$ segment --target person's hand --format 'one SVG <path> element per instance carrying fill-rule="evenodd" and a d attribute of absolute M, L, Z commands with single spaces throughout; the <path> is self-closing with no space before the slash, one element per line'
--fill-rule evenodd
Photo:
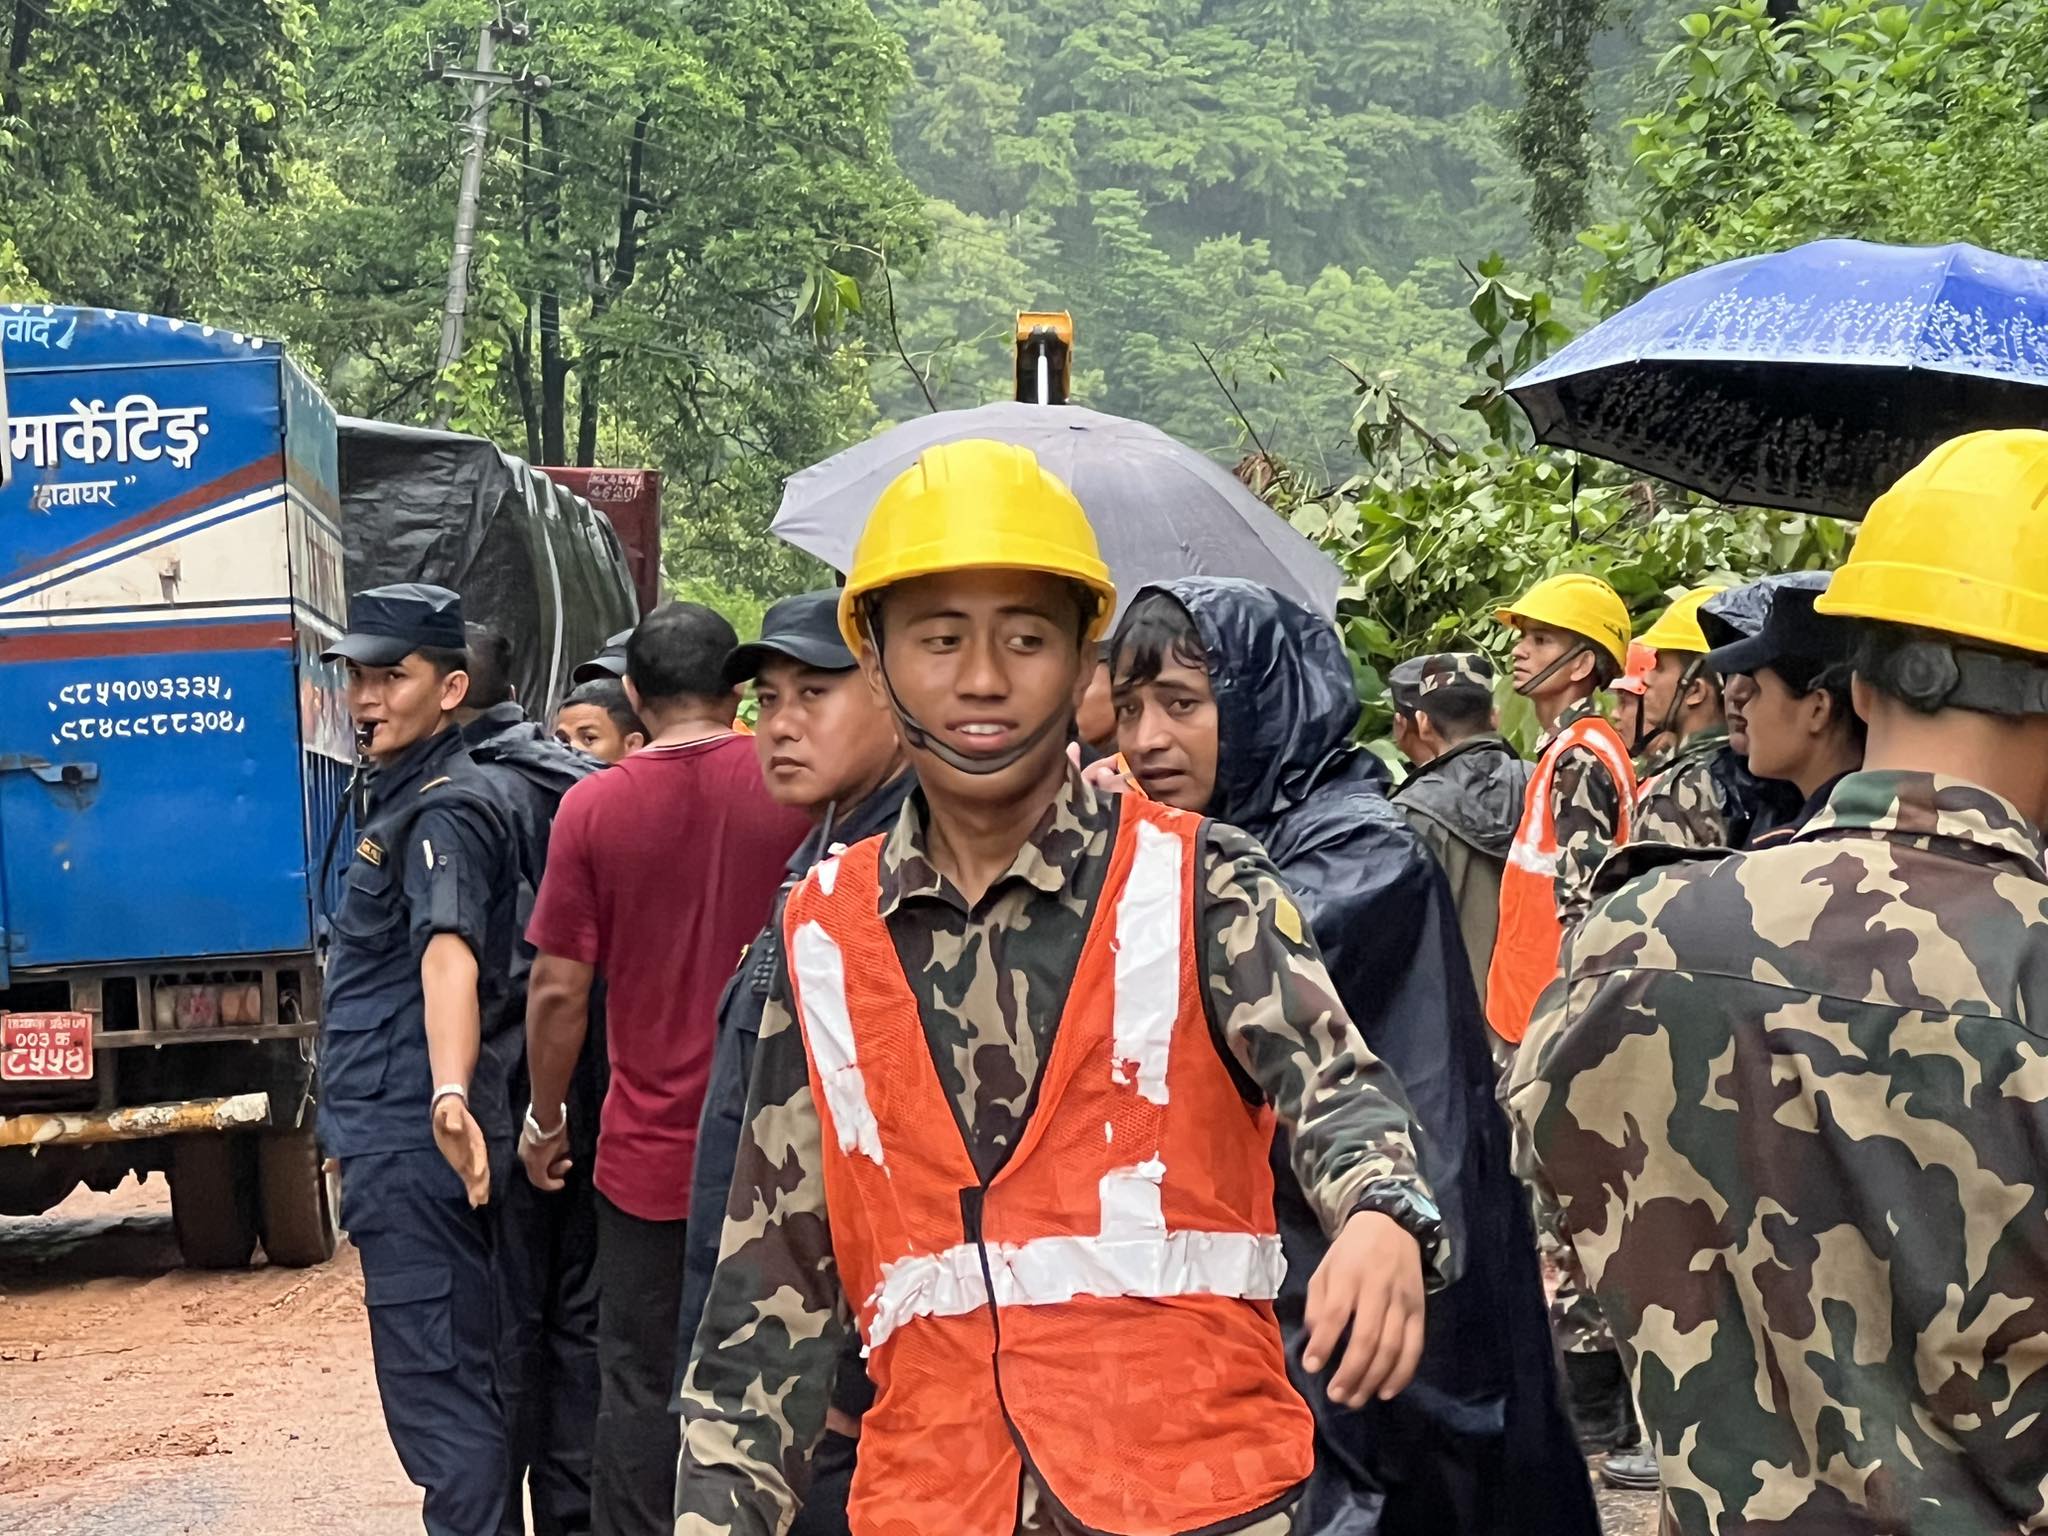
<path fill-rule="evenodd" d="M 1348 1326 L 1349 1341 L 1326 1389 L 1331 1400 L 1343 1406 L 1361 1408 L 1375 1393 L 1382 1401 L 1393 1398 L 1409 1383 L 1421 1358 L 1424 1340 L 1424 1287 L 1421 1250 L 1417 1240 L 1391 1217 L 1366 1210 L 1351 1216 L 1310 1280 L 1305 1318 L 1309 1331 L 1302 1362 L 1307 1371 L 1318 1374 L 1334 1357 Z"/>
<path fill-rule="evenodd" d="M 487 1203 L 490 1191 L 490 1176 L 484 1136 L 463 1098 L 453 1092 L 440 1095 L 432 1109 L 434 1140 L 443 1156 L 461 1179 L 471 1207 L 480 1207 Z"/>
<path fill-rule="evenodd" d="M 1082 780 L 1098 793 L 1109 794 L 1122 794 L 1130 787 L 1127 776 L 1120 768 L 1118 759 L 1113 757 L 1099 759 L 1082 770 Z"/>
<path fill-rule="evenodd" d="M 549 1135 L 535 1136 L 531 1114 L 520 1135 L 516 1150 L 529 1180 L 539 1190 L 551 1192 L 563 1189 L 566 1174 L 574 1164 L 567 1154 L 567 1116 L 565 1111 Z"/>

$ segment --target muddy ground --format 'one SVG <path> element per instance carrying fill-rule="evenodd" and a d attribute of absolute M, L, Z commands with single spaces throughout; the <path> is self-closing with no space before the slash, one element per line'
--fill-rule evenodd
<path fill-rule="evenodd" d="M 179 1266 L 164 1183 L 158 1179 L 104 1196 L 80 1192 L 44 1218 L 0 1220 L 0 1532 L 34 1536 L 394 1536 L 419 1531 L 418 1502 L 385 1437 L 371 1368 L 358 1265 L 346 1243 L 334 1263 L 318 1270 L 191 1271 Z M 1606 1494 L 1603 1501 L 1610 1536 L 1648 1536 L 1656 1529 L 1653 1498 Z"/>
<path fill-rule="evenodd" d="M 0 1532 L 53 1536 L 171 1536 L 175 1533 L 398 1536 L 419 1530 L 417 1493 L 406 1480 L 384 1434 L 369 1358 L 359 1270 L 351 1248 L 321 1269 L 212 1273 L 182 1269 L 171 1231 L 168 1192 L 158 1178 L 103 1196 L 80 1192 L 46 1217 L 0 1221 Z"/>

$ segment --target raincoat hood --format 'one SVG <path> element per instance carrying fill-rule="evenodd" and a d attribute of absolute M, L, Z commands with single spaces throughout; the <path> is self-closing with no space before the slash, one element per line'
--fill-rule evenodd
<path fill-rule="evenodd" d="M 1355 758 L 1366 759 L 1367 777 L 1387 778 L 1376 759 L 1348 744 L 1361 712 L 1352 671 L 1337 631 L 1327 619 L 1265 586 L 1236 578 L 1186 578 L 1144 589 L 1168 593 L 1188 614 L 1206 651 L 1218 712 L 1218 763 L 1215 787 L 1206 815 L 1258 834 L 1281 814 L 1304 801 L 1316 786 Z"/>
<path fill-rule="evenodd" d="M 1311 931 L 1329 980 L 1366 1044 L 1398 1077 L 1414 1114 L 1418 1155 L 1448 1226 L 1469 1258 L 1466 1273 L 1429 1299 L 1422 1363 L 1409 1390 L 1356 1411 L 1332 1403 L 1321 1380 L 1297 1372 L 1296 1384 L 1318 1419 L 1317 1470 L 1294 1513 L 1296 1536 L 1430 1536 L 1454 1526 L 1463 1536 L 1596 1536 L 1599 1526 L 1583 1461 L 1557 1395 L 1547 1311 L 1525 1194 L 1510 1172 L 1507 1125 L 1496 1103 L 1485 1026 L 1449 892 L 1432 853 L 1386 797 L 1387 773 L 1373 754 L 1349 743 L 1360 713 L 1351 667 L 1332 624 L 1282 595 L 1238 578 L 1185 578 L 1158 586 L 1187 612 L 1205 651 L 1218 713 L 1218 778 L 1206 815 L 1241 828 L 1262 844 Z M 1299 1191 L 1284 1135 L 1276 1142 L 1274 1204 L 1288 1269 L 1274 1307 L 1293 1363 L 1306 1340 L 1306 1285 L 1329 1249 L 1320 1220 Z"/>
<path fill-rule="evenodd" d="M 1406 809 L 1430 817 L 1452 834 L 1486 855 L 1505 861 L 1520 821 L 1530 768 L 1499 735 L 1489 733 L 1460 743 L 1415 771 L 1393 793 L 1393 798 Z"/>

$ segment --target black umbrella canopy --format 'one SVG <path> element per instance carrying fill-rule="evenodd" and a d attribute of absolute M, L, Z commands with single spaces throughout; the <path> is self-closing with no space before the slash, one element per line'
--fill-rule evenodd
<path fill-rule="evenodd" d="M 1728 502 L 1860 518 L 1878 495 L 1940 443 L 1969 430 L 2048 426 L 2048 263 L 2019 260 L 1967 246 L 1901 247 L 1834 239 L 1712 267 L 1669 283 L 1578 338 L 1509 386 L 1542 443 L 1585 451 Z"/>

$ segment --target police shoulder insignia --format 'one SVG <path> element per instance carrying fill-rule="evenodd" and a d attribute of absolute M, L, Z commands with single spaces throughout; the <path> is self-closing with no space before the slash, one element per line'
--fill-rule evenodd
<path fill-rule="evenodd" d="M 374 867 L 381 867 L 385 852 L 382 846 L 366 835 L 359 842 L 355 850 L 358 856 Z"/>

